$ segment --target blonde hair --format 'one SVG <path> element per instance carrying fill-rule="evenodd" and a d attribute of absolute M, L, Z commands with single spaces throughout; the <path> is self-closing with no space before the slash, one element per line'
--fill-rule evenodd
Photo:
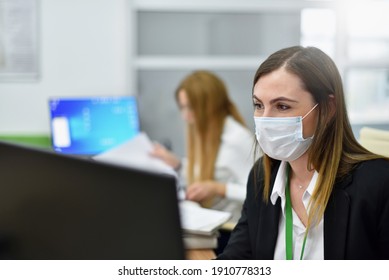
<path fill-rule="evenodd" d="M 336 180 L 342 178 L 348 174 L 362 161 L 386 157 L 371 153 L 358 143 L 353 134 L 347 113 L 341 77 L 335 64 L 330 57 L 317 48 L 296 46 L 283 49 L 273 54 L 260 65 L 254 77 L 253 87 L 261 77 L 282 67 L 287 71 L 296 75 L 300 78 L 303 88 L 309 92 L 318 105 L 319 114 L 317 126 L 314 135 L 313 141 L 309 149 L 308 166 L 309 171 L 313 167 L 319 174 L 316 187 L 310 202 L 310 209 L 308 215 L 308 227 L 313 224 L 317 224 L 323 216 Z M 268 203 L 270 192 L 270 178 L 272 170 L 273 159 L 264 154 L 262 165 L 264 172 L 264 180 L 263 199 Z"/>
<path fill-rule="evenodd" d="M 232 116 L 236 121 L 245 126 L 244 120 L 231 100 L 228 95 L 226 87 L 221 79 L 212 73 L 207 71 L 195 71 L 182 80 L 176 90 L 176 100 L 178 103 L 178 94 L 182 89 L 186 92 L 189 103 L 195 119 L 195 123 L 187 125 L 187 155 L 188 159 L 187 178 L 189 184 L 199 180 L 210 180 L 214 179 L 215 164 L 221 140 L 225 119 L 228 116 Z M 199 171 L 196 177 L 195 167 L 199 166 Z"/>

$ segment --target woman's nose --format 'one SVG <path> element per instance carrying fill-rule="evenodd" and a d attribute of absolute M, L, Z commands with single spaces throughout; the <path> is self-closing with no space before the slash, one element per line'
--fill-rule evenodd
<path fill-rule="evenodd" d="M 266 107 L 263 111 L 263 113 L 262 117 L 271 117 L 271 110 L 270 109 L 266 109 Z"/>

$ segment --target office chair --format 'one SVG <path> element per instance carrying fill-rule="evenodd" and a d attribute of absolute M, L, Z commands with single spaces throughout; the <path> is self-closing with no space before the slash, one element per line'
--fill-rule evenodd
<path fill-rule="evenodd" d="M 374 153 L 389 157 L 389 131 L 385 130 L 377 129 L 369 127 L 363 127 L 360 131 L 360 136 L 359 141 L 362 146 Z"/>

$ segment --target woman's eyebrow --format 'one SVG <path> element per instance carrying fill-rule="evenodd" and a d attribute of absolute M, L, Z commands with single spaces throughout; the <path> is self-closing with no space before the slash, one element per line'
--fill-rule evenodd
<path fill-rule="evenodd" d="M 280 101 L 284 101 L 297 103 L 299 101 L 295 100 L 285 97 L 281 96 L 271 100 L 270 103 L 271 104 L 273 104 Z M 262 102 L 257 96 L 253 95 L 252 94 L 253 99 L 258 100 L 256 101 Z"/>
<path fill-rule="evenodd" d="M 276 98 L 271 100 L 270 103 L 271 104 L 273 104 L 280 101 L 284 101 L 297 103 L 299 101 L 295 100 L 281 96 L 281 97 Z"/>

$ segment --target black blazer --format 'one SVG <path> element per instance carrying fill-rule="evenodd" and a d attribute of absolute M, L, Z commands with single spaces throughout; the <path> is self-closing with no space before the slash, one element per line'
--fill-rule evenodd
<path fill-rule="evenodd" d="M 324 215 L 324 259 L 389 259 L 389 161 L 381 159 L 362 162 L 347 176 L 340 181 L 336 182 Z M 247 196 L 243 206 L 241 218 L 232 233 L 228 244 L 223 253 L 219 255 L 217 259 L 273 259 L 278 232 L 279 220 L 281 212 L 280 197 L 274 206 L 271 202 L 264 203 L 262 197 L 263 182 L 262 169 L 254 177 L 254 171 L 259 169 L 254 167 L 250 173 L 247 185 Z M 276 161 L 274 166 L 271 179 L 271 186 L 273 186 L 280 162 Z M 256 177 L 257 184 L 253 183 Z M 259 160 L 256 164 L 261 164 Z"/>

